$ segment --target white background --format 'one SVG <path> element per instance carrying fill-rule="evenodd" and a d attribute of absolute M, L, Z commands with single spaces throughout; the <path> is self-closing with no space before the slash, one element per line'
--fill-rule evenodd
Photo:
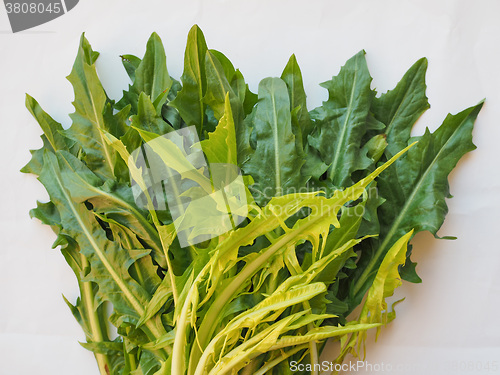
<path fill-rule="evenodd" d="M 500 373 L 500 325 L 497 317 L 500 306 L 500 247 L 497 242 L 500 204 L 499 146 L 500 134 L 500 46 L 500 1 L 373 0 L 343 1 L 226 0 L 182 1 L 82 0 L 73 10 L 52 22 L 18 34 L 12 34 L 4 7 L 0 4 L 0 151 L 1 169 L 0 202 L 0 375 L 49 374 L 98 375 L 92 354 L 78 345 L 85 337 L 61 297 L 61 292 L 72 302 L 77 296 L 76 280 L 58 250 L 49 249 L 55 237 L 50 229 L 29 218 L 28 213 L 37 199 L 46 200 L 47 194 L 35 177 L 17 172 L 29 159 L 28 149 L 39 148 L 41 131 L 24 106 L 24 95 L 27 91 L 57 120 L 69 127 L 73 96 L 71 87 L 65 76 L 70 72 L 81 34 L 84 30 L 94 49 L 102 52 L 97 65 L 103 84 L 111 98 L 119 99 L 129 83 L 118 56 L 128 52 L 142 57 L 149 34 L 155 30 L 164 41 L 170 74 L 178 79 L 182 71 L 184 45 L 189 28 L 197 22 L 204 32 L 209 46 L 224 52 L 243 73 L 255 93 L 260 78 L 279 76 L 290 55 L 295 52 L 303 73 L 310 109 L 320 105 L 327 92 L 317 84 L 331 78 L 345 61 L 361 49 L 365 49 L 374 87 L 381 93 L 393 87 L 414 61 L 423 56 L 428 57 L 427 94 L 432 107 L 422 117 L 415 128 L 415 134 L 421 134 L 426 126 L 434 130 L 449 112 L 456 113 L 486 98 L 486 103 L 476 123 L 473 140 L 479 148 L 465 157 L 450 176 L 452 199 L 448 201 L 450 211 L 439 235 L 458 235 L 457 241 L 440 241 L 421 233 L 414 240 L 414 255 L 423 284 L 406 284 L 397 291 L 397 297 L 407 297 L 398 307 L 398 319 L 382 330 L 378 343 L 369 340 L 367 361 L 374 366 L 372 374 L 384 363 L 387 374 L 479 374 Z"/>

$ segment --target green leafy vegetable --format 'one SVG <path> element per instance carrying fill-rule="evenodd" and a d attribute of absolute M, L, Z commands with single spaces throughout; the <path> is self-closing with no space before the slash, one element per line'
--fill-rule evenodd
<path fill-rule="evenodd" d="M 298 173 L 304 162 L 303 157 L 297 152 L 295 136 L 292 131 L 292 124 L 289 98 L 286 84 L 280 78 L 266 78 L 259 84 L 259 100 L 252 115 L 252 127 L 256 135 L 257 145 L 256 149 L 244 167 L 246 173 L 254 176 L 255 183 L 253 187 L 262 198 L 256 200 L 260 203 L 265 202 L 272 196 L 280 196 L 290 191 L 296 191 L 305 184 L 305 178 Z"/>
<path fill-rule="evenodd" d="M 347 61 L 337 76 L 322 84 L 328 91 L 328 99 L 319 107 L 308 112 L 303 79 L 296 57 L 292 54 L 280 77 L 263 78 L 257 95 L 250 91 L 242 75 L 223 53 L 208 48 L 201 30 L 195 25 L 189 33 L 180 83 L 168 75 L 163 44 L 156 32 L 149 38 L 143 59 L 128 54 L 120 57 L 132 82 L 117 102 L 109 98 L 98 78 L 95 63 L 98 56 L 83 35 L 69 79 L 75 94 L 71 128 L 65 129 L 28 95 L 25 104 L 43 130 L 43 145 L 21 171 L 37 175 L 49 194 L 50 202 L 38 203 L 30 215 L 51 226 L 57 236 L 53 246 L 58 247 L 76 276 L 81 296 L 73 303 L 65 300 L 87 337 L 82 346 L 94 353 L 101 375 L 292 374 L 289 362 L 307 364 L 311 374 L 318 374 L 319 358 L 326 339 L 339 340 L 341 351 L 335 362 L 341 363 L 347 354 L 359 355 L 369 328 L 379 328 L 395 318 L 395 311 L 385 301 L 404 280 L 419 282 L 409 242 L 418 231 L 430 231 L 435 237 L 447 214 L 448 176 L 463 155 L 474 148 L 471 129 L 483 103 L 447 117 L 436 131 L 411 138 L 412 125 L 429 106 L 425 93 L 426 59 L 417 60 L 394 89 L 378 97 L 373 89 L 363 50 Z M 357 318 L 349 314 L 365 299 Z M 116 326 L 116 338 L 108 333 L 109 324 Z"/>

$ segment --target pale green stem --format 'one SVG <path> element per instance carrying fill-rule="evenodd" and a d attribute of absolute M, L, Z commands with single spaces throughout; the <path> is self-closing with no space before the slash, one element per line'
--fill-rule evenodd
<path fill-rule="evenodd" d="M 309 352 L 312 369 L 311 371 L 311 375 L 319 375 L 315 365 L 319 363 L 319 358 L 317 346 L 317 342 L 313 340 L 308 343 L 309 348 Z M 298 263 L 292 263 L 291 266 L 293 266 L 289 270 L 293 277 L 298 274 L 303 272 Z M 304 309 L 307 310 L 312 309 L 308 301 L 304 301 L 303 304 Z M 307 326 L 307 330 L 311 330 L 315 328 L 313 324 L 309 323 Z"/>
<path fill-rule="evenodd" d="M 86 311 L 90 326 L 90 331 L 91 335 L 90 340 L 92 342 L 100 342 L 104 341 L 104 336 L 103 332 L 107 332 L 107 327 L 101 327 L 101 323 L 97 314 L 97 308 L 94 306 L 95 298 L 92 288 L 91 282 L 86 282 L 78 281 L 81 287 L 82 299 L 83 305 L 88 307 L 87 311 Z M 108 356 L 100 353 L 94 353 L 98 366 L 99 370 L 102 375 L 109 375 L 110 371 L 110 365 Z M 86 269 L 89 265 L 87 258 L 82 253 L 81 255 L 82 269 Z"/>

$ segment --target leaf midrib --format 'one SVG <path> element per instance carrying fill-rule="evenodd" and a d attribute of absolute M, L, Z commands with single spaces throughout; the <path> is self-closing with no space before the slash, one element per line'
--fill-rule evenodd
<path fill-rule="evenodd" d="M 101 145 L 104 151 L 105 155 L 105 159 L 106 161 L 112 177 L 113 175 L 113 170 L 114 170 L 109 151 L 104 140 L 102 132 L 99 132 L 100 137 L 101 141 Z M 99 117 L 95 104 L 92 92 L 90 88 L 87 83 L 87 88 L 89 92 L 89 97 L 92 107 L 95 122 L 99 129 L 104 129 L 100 120 Z"/>
<path fill-rule="evenodd" d="M 213 60 L 213 56 L 208 50 L 207 52 L 207 56 L 210 62 L 217 77 L 218 81 L 219 84 L 224 97 L 225 97 L 226 93 L 226 88 L 224 87 L 224 83 L 219 71 L 216 67 L 214 62 Z"/>
<path fill-rule="evenodd" d="M 153 52 L 153 59 L 152 57 L 153 63 L 153 78 L 151 92 L 151 100 L 152 102 L 157 99 L 156 98 L 157 96 L 155 95 L 156 91 L 156 85 L 157 79 L 156 81 L 157 75 L 156 73 L 155 75 L 156 68 L 155 70 L 156 64 L 156 56 L 157 58 L 156 43 Z"/>
<path fill-rule="evenodd" d="M 354 93 L 356 89 L 357 80 L 358 76 L 358 59 L 356 59 L 355 66 L 355 72 L 352 86 L 351 93 L 347 109 L 347 112 L 342 128 L 341 136 L 337 145 L 334 158 L 330 167 L 331 174 L 330 176 L 330 180 L 333 181 L 335 176 L 335 170 L 336 172 L 339 156 L 340 158 L 341 149 L 344 150 L 344 147 L 340 147 L 343 145 L 345 136 L 347 131 L 347 124 L 350 119 L 353 110 L 352 105 L 354 98 Z"/>
<path fill-rule="evenodd" d="M 278 135 L 278 122 L 276 110 L 276 103 L 274 91 L 273 89 L 271 92 L 271 99 L 273 111 L 272 112 L 273 116 L 273 120 L 271 124 L 272 129 L 273 133 L 274 147 L 275 169 L 275 192 L 276 196 L 281 196 L 282 191 L 281 180 L 280 157 L 278 149 L 279 148 Z M 271 87 L 274 89 L 274 82 Z"/>
<path fill-rule="evenodd" d="M 204 112 L 203 93 L 202 80 L 201 67 L 200 54 L 198 42 L 198 35 L 196 32 L 195 41 L 195 53 L 197 57 L 196 60 L 195 69 L 193 70 L 198 86 L 199 105 L 200 109 L 200 133 L 202 132 L 203 126 Z"/>

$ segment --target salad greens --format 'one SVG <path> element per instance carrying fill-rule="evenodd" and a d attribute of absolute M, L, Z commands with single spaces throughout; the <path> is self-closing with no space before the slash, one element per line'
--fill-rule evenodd
<path fill-rule="evenodd" d="M 202 31 L 195 25 L 188 34 L 183 73 L 179 81 L 169 76 L 163 44 L 156 32 L 149 38 L 143 59 L 130 55 L 120 56 L 132 83 L 118 102 L 108 97 L 98 77 L 95 63 L 99 55 L 83 35 L 69 80 L 74 89 L 72 124 L 67 130 L 43 110 L 36 100 L 27 95 L 26 105 L 43 130 L 43 145 L 21 171 L 35 174 L 48 191 L 51 201 L 39 204 L 29 213 L 54 229 L 57 238 L 53 246 L 59 248 L 77 278 L 81 296 L 73 303 L 66 301 L 86 336 L 85 348 L 94 352 L 101 375 L 291 374 L 290 362 L 306 364 L 300 373 L 320 374 L 319 358 L 327 338 L 339 339 L 340 351 L 335 363 L 342 363 L 348 353 L 359 355 L 368 329 L 378 329 L 396 316 L 386 301 L 403 280 L 421 282 L 411 258 L 410 240 L 418 231 L 428 231 L 436 236 L 447 212 L 446 198 L 450 198 L 447 176 L 466 152 L 473 150 L 472 128 L 483 102 L 446 118 L 438 130 L 411 137 L 412 125 L 429 106 L 425 93 L 426 58 L 415 62 L 394 89 L 377 97 L 363 51 L 350 58 L 334 78 L 320 85 L 328 90 L 328 99 L 319 107 L 308 111 L 301 72 L 293 54 L 280 77 L 262 79 L 257 94 L 251 92 L 242 75 L 222 53 L 208 48 Z M 195 227 L 190 238 L 211 233 L 201 225 L 209 211 L 194 212 L 194 198 L 184 207 L 187 192 L 196 197 L 217 192 L 215 165 L 236 166 L 244 183 L 238 199 L 245 199 L 244 212 L 234 210 L 235 198 L 222 188 L 224 200 L 209 201 L 220 211 L 229 208 L 232 230 L 184 245 L 180 236 L 181 228 Z M 175 195 L 184 216 L 176 220 L 165 180 L 159 181 L 160 193 L 153 191 L 152 155 L 174 171 L 184 192 Z M 174 137 L 188 129 L 196 129 L 188 155 Z M 151 152 L 143 166 L 138 163 L 138 152 L 147 148 Z M 118 330 L 115 338 L 110 333 L 110 323 Z M 204 156 L 198 160 L 196 150 L 202 150 Z M 361 304 L 359 315 L 350 314 Z"/>

